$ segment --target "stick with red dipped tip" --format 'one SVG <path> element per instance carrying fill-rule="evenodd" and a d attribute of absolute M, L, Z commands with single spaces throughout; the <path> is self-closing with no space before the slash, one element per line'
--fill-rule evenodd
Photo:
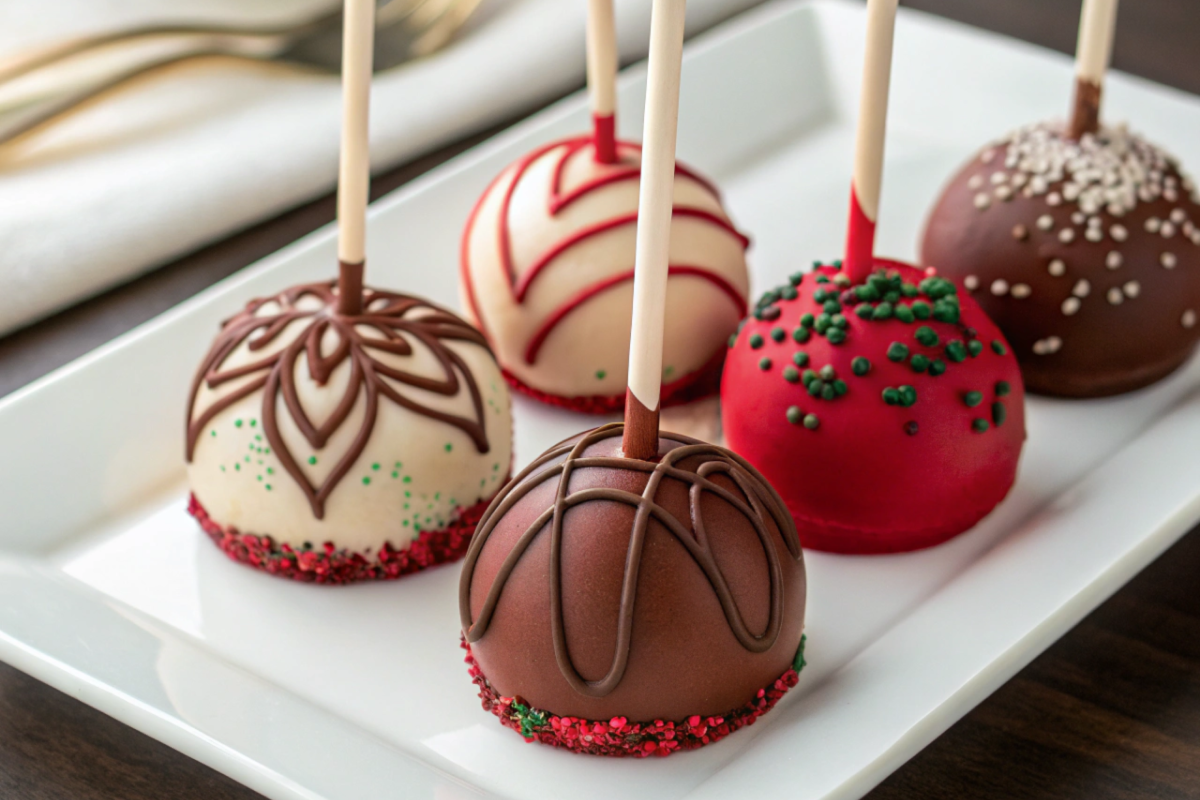
<path fill-rule="evenodd" d="M 615 84 L 618 61 L 613 0 L 588 0 L 587 39 L 587 79 L 593 116 L 596 160 L 610 165 L 618 160 L 615 130 Z"/>
<path fill-rule="evenodd" d="M 647 460 L 657 457 L 664 326 L 672 211 L 682 49 L 686 0 L 653 0 L 647 92 L 638 215 L 630 356 L 622 451 L 626 457 Z"/>
<path fill-rule="evenodd" d="M 1118 0 L 1085 0 L 1083 5 L 1076 56 L 1076 79 L 1071 118 L 1068 127 L 1068 138 L 1077 139 L 1088 133 L 1095 133 L 1099 128 L 1099 121 L 1103 81 L 1110 62 L 1117 14 Z"/>
<path fill-rule="evenodd" d="M 351 316 L 361 314 L 364 263 L 365 259 L 365 228 L 370 176 L 369 151 L 369 102 L 373 65 L 375 0 L 345 0 L 342 66 L 343 114 L 337 202 L 339 275 L 338 284 L 338 313 Z"/>
<path fill-rule="evenodd" d="M 866 43 L 851 192 L 850 215 L 843 270 L 854 284 L 865 280 L 871 273 L 874 261 L 874 245 L 881 187 L 894 30 L 898 0 L 868 0 Z"/>

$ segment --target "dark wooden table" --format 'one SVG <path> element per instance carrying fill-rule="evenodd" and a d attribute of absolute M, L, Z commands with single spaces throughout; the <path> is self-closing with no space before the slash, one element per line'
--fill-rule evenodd
<path fill-rule="evenodd" d="M 911 798 L 1168 799 L 1200 798 L 1200 532 L 1197 528 L 1049 650 L 874 791 L 871 800 Z M 246 800 L 259 795 L 146 736 L 0 663 L 0 800 Z M 68 362 L 334 218 L 334 204 L 328 196 L 231 237 L 69 311 L 0 340 L 0 397 Z M 1127 0 L 1122 9 L 1115 57 L 1116 67 L 1200 94 L 1200 4 L 1193 0 Z M 1073 49 L 1079 0 L 903 0 L 906 4 L 1067 52 Z M 374 194 L 390 191 L 487 136 L 486 132 L 376 178 Z"/>

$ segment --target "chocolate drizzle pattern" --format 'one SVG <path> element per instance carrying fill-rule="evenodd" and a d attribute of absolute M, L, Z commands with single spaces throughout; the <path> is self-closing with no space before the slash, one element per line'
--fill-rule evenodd
<path fill-rule="evenodd" d="M 198 437 L 216 416 L 249 395 L 262 390 L 262 429 L 277 458 L 306 495 L 315 518 L 323 519 L 327 499 L 364 450 L 374 429 L 382 397 L 421 416 L 458 428 L 470 438 L 480 454 L 490 450 L 484 423 L 484 404 L 476 381 L 464 360 L 444 343 L 452 340 L 488 347 L 480 332 L 453 314 L 416 297 L 364 288 L 361 314 L 345 315 L 338 311 L 336 281 L 294 286 L 273 297 L 252 300 L 243 311 L 223 324 L 222 329 L 195 376 L 188 403 L 187 458 L 191 462 Z M 364 412 L 356 437 L 329 474 L 317 485 L 310 481 L 281 434 L 277 414 L 279 399 L 308 444 L 319 451 L 347 421 L 360 398 L 364 401 Z M 301 363 L 317 385 L 325 385 L 343 363 L 351 364 L 347 390 L 327 420 L 318 425 L 305 412 L 297 393 L 296 374 Z M 422 376 L 383 362 L 377 355 L 413 356 L 418 346 L 430 351 L 440 366 L 441 376 Z M 450 398 L 465 391 L 471 398 L 471 416 L 462 416 L 428 405 L 404 390 L 407 386 Z M 306 326 L 279 348 L 248 364 L 226 368 L 224 363 L 245 343 L 252 354 L 269 349 L 297 321 Z M 214 392 L 232 384 L 232 388 L 197 414 L 196 403 L 202 386 Z"/>
<path fill-rule="evenodd" d="M 478 642 L 486 633 L 509 576 L 537 536 L 549 525 L 550 544 L 549 586 L 553 646 L 558 667 L 568 684 L 583 696 L 604 697 L 618 688 L 628 663 L 641 562 L 651 519 L 657 521 L 687 552 L 704 573 L 719 602 L 733 635 L 748 652 L 764 653 L 774 645 L 781 631 L 784 599 L 781 557 L 765 519 L 771 517 L 794 561 L 801 558 L 800 540 L 791 517 L 777 493 L 748 462 L 730 451 L 677 434 L 663 433 L 661 438 L 680 444 L 655 462 L 621 457 L 583 455 L 592 444 L 623 436 L 623 423 L 612 423 L 551 448 L 513 480 L 494 501 L 481 520 L 465 562 L 460 591 L 460 608 L 466 643 Z M 585 680 L 577 670 L 568 649 L 564 622 L 561 554 L 565 513 L 573 507 L 595 501 L 617 502 L 636 508 L 622 579 L 616 647 L 607 675 L 596 681 Z M 757 635 L 749 629 L 711 548 L 700 501 L 706 493 L 719 497 L 742 514 L 752 526 L 764 551 L 769 573 L 769 615 L 765 630 Z M 471 620 L 470 589 L 476 562 L 497 524 L 512 508 L 538 486 L 557 479 L 556 500 L 529 525 L 505 559 L 475 620 Z M 612 488 L 596 487 L 573 492 L 569 489 L 572 471 L 586 468 L 649 473 L 648 483 L 640 494 Z M 663 481 L 670 479 L 688 484 L 690 520 L 680 520 L 654 500 Z M 711 480 L 721 474 L 736 484 L 741 496 Z M 678 464 L 696 457 L 704 460 L 695 472 Z"/>

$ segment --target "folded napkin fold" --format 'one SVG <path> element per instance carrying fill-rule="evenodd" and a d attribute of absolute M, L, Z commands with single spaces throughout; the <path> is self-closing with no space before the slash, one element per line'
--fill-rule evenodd
<path fill-rule="evenodd" d="M 0 152 L 0 335 L 154 268 L 199 246 L 331 190 L 336 176 L 340 98 L 338 78 L 228 59 L 209 59 L 173 68 L 99 103 L 10 152 Z M 383 169 L 502 121 L 517 110 L 539 104 L 583 83 L 584 0 L 487 0 L 470 25 L 455 42 L 434 56 L 378 74 L 373 89 L 371 132 L 373 167 Z M 617 0 L 617 18 L 623 59 L 642 58 L 648 42 L 649 0 Z M 688 12 L 692 30 L 710 26 L 760 0 L 690 0 Z M 95 8 L 123 7 L 80 0 L 55 0 L 63 9 L 74 3 L 91 10 L 72 21 L 71 34 L 86 33 L 78 19 L 99 28 Z M 38 14 L 27 18 L 31 41 L 44 41 L 49 25 L 41 2 Z M 22 42 L 10 26 L 0 37 L 0 47 L 12 49 Z M 266 0 L 239 3 L 260 16 Z M 144 14 L 152 4 L 149 0 L 128 0 Z M 224 0 L 216 5 L 227 11 L 238 5 Z M 136 23 L 127 10 L 120 24 Z"/>

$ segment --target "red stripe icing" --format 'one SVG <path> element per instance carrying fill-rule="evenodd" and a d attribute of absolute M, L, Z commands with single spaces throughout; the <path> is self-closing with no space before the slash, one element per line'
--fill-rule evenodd
<path fill-rule="evenodd" d="M 610 164 L 614 163 L 618 160 L 617 143 L 615 132 L 615 114 L 600 115 L 594 113 L 593 117 L 595 152 L 595 158 L 599 163 Z"/>
<path fill-rule="evenodd" d="M 559 256 L 572 247 L 611 230 L 636 224 L 636 212 L 595 222 L 570 234 L 552 245 L 535 259 L 529 269 L 518 278 L 515 269 L 509 220 L 514 191 L 534 163 L 555 151 L 547 209 L 548 215 L 553 218 L 574 202 L 610 185 L 640 178 L 640 166 L 629 157 L 640 153 L 640 144 L 613 140 L 614 158 L 610 163 L 598 149 L 604 147 L 601 136 L 602 118 L 597 117 L 594 134 L 552 142 L 542 146 L 525 155 L 497 177 L 477 202 L 469 217 L 460 246 L 460 271 L 467 304 L 475 322 L 487 333 L 470 271 L 470 238 L 485 202 L 499 183 L 507 179 L 498 215 L 497 245 L 501 267 L 516 303 L 523 304 L 534 280 L 548 269 Z M 571 311 L 592 297 L 633 277 L 632 270 L 602 280 L 586 288 L 552 312 L 526 348 L 526 362 L 532 364 L 546 337 Z M 595 160 L 603 165 L 600 174 L 568 191 L 563 191 L 564 175 L 571 158 L 586 148 L 593 148 Z M 709 224 L 734 237 L 745 250 L 751 241 L 736 229 L 725 216 L 700 208 L 680 206 L 672 214 Z M 746 299 L 720 275 L 702 267 L 671 266 L 669 275 L 701 277 L 719 288 L 732 299 L 741 315 L 746 311 Z M 675 175 L 698 184 L 719 200 L 719 193 L 711 183 L 684 165 L 676 164 Z"/>
<path fill-rule="evenodd" d="M 634 270 L 630 269 L 624 272 L 617 274 L 589 286 L 557 308 L 540 326 L 528 344 L 525 355 L 526 363 L 533 364 L 544 342 L 553 330 L 569 313 L 592 298 L 618 285 L 633 280 Z M 746 301 L 731 284 L 722 277 L 704 268 L 689 266 L 671 265 L 668 270 L 668 276 L 685 276 L 701 278 L 714 285 L 731 299 L 740 318 L 747 312 Z"/>

